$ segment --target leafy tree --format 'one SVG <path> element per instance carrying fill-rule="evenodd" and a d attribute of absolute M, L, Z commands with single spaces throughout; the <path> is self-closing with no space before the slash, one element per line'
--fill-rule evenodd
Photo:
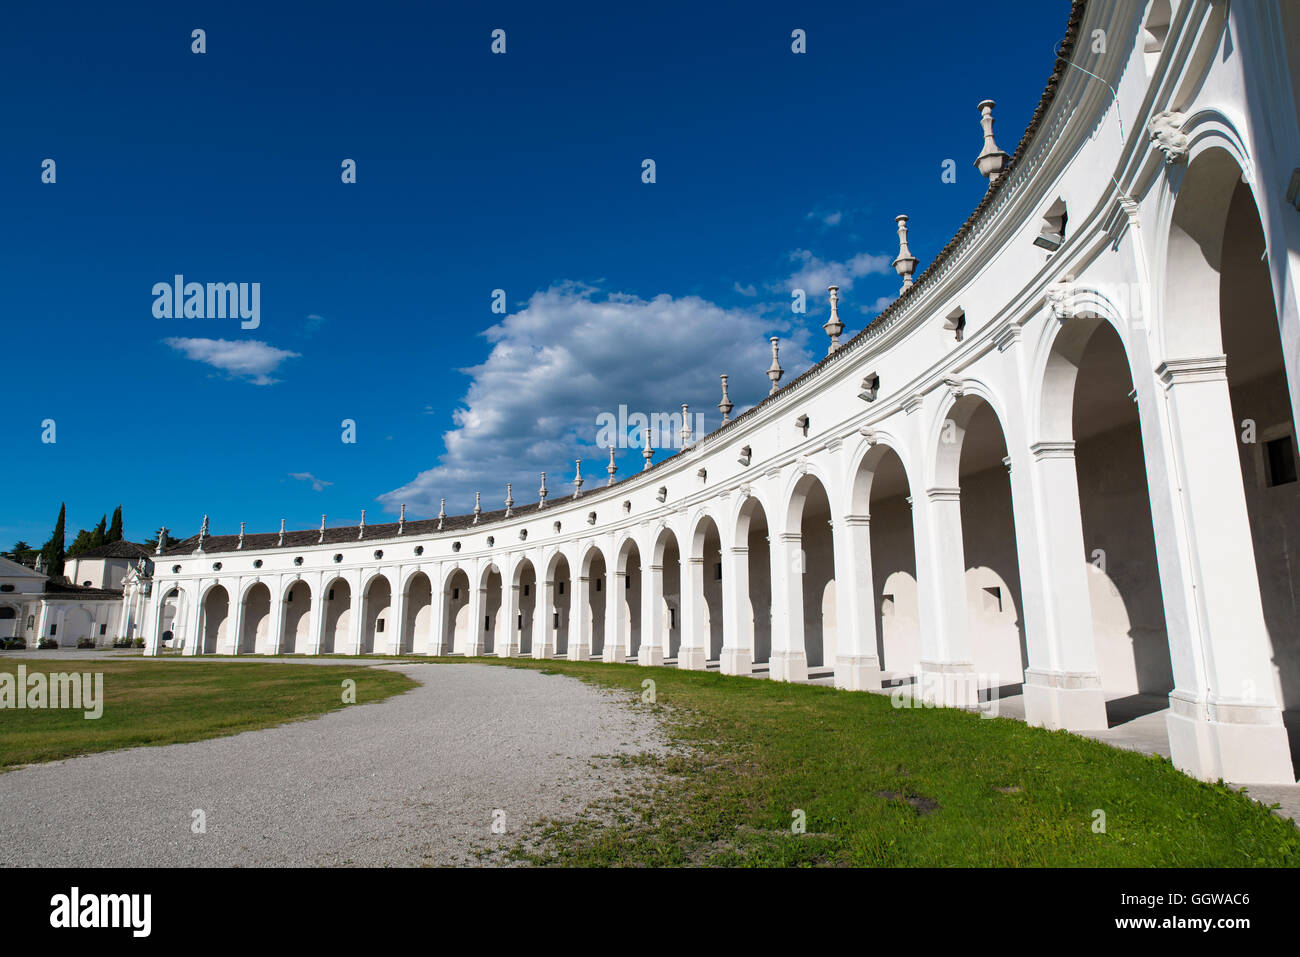
<path fill-rule="evenodd" d="M 39 550 L 32 548 L 25 540 L 18 540 L 10 551 L 6 552 L 0 554 L 4 556 L 20 563 L 24 563 L 30 560 Z"/>
<path fill-rule="evenodd" d="M 50 538 L 42 548 L 41 553 L 44 559 L 43 568 L 45 574 L 52 576 L 62 575 L 66 556 L 65 549 L 65 534 L 66 504 L 62 502 L 54 530 Z"/>
<path fill-rule="evenodd" d="M 92 534 L 92 547 L 99 547 L 106 543 L 107 516 L 101 516 L 101 520 Z"/>
<path fill-rule="evenodd" d="M 111 543 L 123 540 L 123 532 L 122 509 L 120 503 L 114 511 L 111 522 L 106 537 L 106 543 Z"/>
<path fill-rule="evenodd" d="M 71 558 L 76 557 L 95 547 L 94 538 L 94 533 L 88 530 L 82 529 L 76 535 L 71 545 L 67 547 L 66 557 Z"/>

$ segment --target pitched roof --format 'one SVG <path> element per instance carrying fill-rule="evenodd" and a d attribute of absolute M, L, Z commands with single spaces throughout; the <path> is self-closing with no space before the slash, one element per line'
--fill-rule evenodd
<path fill-rule="evenodd" d="M 105 599 L 120 599 L 124 596 L 122 589 L 105 589 L 81 586 L 51 579 L 46 582 L 44 593 L 41 597 L 59 599 L 82 599 L 86 600 Z"/>

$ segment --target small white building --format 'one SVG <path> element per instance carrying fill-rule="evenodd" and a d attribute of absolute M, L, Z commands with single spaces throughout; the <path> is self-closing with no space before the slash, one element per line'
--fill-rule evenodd
<path fill-rule="evenodd" d="M 62 647 L 75 647 L 80 639 L 91 638 L 97 646 L 110 646 L 117 635 L 123 602 L 123 588 L 103 587 L 102 583 L 116 575 L 117 559 L 106 556 L 95 558 L 82 555 L 77 569 L 92 585 L 72 584 L 62 578 L 53 578 L 41 572 L 5 558 L 0 558 L 0 639 L 22 637 L 30 648 L 35 648 L 41 638 L 53 639 Z M 117 585 L 121 584 L 122 575 L 117 575 Z M 67 564 L 69 572 L 76 560 Z"/>

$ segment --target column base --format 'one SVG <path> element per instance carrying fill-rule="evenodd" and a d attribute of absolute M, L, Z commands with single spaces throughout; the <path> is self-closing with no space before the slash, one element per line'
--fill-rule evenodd
<path fill-rule="evenodd" d="M 638 651 L 638 664 L 645 666 L 663 666 L 665 657 L 663 648 L 656 646 L 647 647 L 644 643 Z"/>
<path fill-rule="evenodd" d="M 621 646 L 613 646 L 607 645 L 602 652 L 602 661 L 606 663 L 625 663 L 628 658 L 628 653 L 627 649 Z"/>
<path fill-rule="evenodd" d="M 555 647 L 553 644 L 541 643 L 535 645 L 532 653 L 532 657 L 539 660 L 551 658 L 555 656 Z"/>
<path fill-rule="evenodd" d="M 1288 736 L 1278 708 L 1219 702 L 1204 703 L 1180 695 L 1176 691 L 1170 694 L 1170 710 L 1166 718 L 1172 763 L 1185 773 L 1206 781 L 1222 780 L 1239 784 L 1296 784 L 1296 777 L 1291 760 Z"/>
<path fill-rule="evenodd" d="M 806 682 L 808 673 L 806 655 L 803 651 L 782 651 L 772 650 L 769 661 L 769 679 L 790 682 Z"/>
<path fill-rule="evenodd" d="M 1027 670 L 1023 690 L 1026 723 L 1031 725 L 1056 730 L 1083 731 L 1105 730 L 1109 727 L 1105 704 L 1105 698 L 1099 675 L 1084 673 L 1058 673 Z"/>
<path fill-rule="evenodd" d="M 879 659 L 874 656 L 838 656 L 835 665 L 835 686 L 844 690 L 865 691 L 882 691 L 882 680 Z"/>
<path fill-rule="evenodd" d="M 753 672 L 752 650 L 745 648 L 722 648 L 720 662 L 720 672 L 724 674 L 750 676 Z"/>
<path fill-rule="evenodd" d="M 566 658 L 570 661 L 585 661 L 589 659 L 591 654 L 591 650 L 590 645 L 576 644 L 570 644 Z"/>
<path fill-rule="evenodd" d="M 929 662 L 921 661 L 914 693 L 923 701 L 935 706 L 971 709 L 978 707 L 978 679 L 971 662 Z"/>
<path fill-rule="evenodd" d="M 520 646 L 514 643 L 505 645 L 497 652 L 497 656 L 503 658 L 518 657 L 520 652 Z"/>
<path fill-rule="evenodd" d="M 485 652 L 485 645 L 481 644 L 467 645 L 462 652 L 465 657 L 483 656 Z"/>
<path fill-rule="evenodd" d="M 706 670 L 707 652 L 704 648 L 693 647 L 689 648 L 684 647 L 679 649 L 678 660 L 678 668 L 688 670 Z"/>

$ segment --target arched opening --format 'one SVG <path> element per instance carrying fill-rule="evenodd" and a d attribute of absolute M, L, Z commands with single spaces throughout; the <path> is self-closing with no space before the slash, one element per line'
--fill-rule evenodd
<path fill-rule="evenodd" d="M 546 592 L 544 596 L 548 609 L 544 626 L 549 629 L 549 638 L 543 647 L 548 655 L 567 656 L 569 649 L 569 633 L 570 607 L 573 585 L 569 565 L 563 554 L 557 553 L 551 560 L 546 577 Z"/>
<path fill-rule="evenodd" d="M 228 593 L 223 586 L 216 585 L 209 590 L 203 599 L 200 633 L 202 637 L 201 654 L 216 654 L 219 648 L 226 640 L 228 614 L 230 602 Z"/>
<path fill-rule="evenodd" d="M 740 509 L 737 530 L 737 541 L 744 543 L 745 555 L 741 557 L 747 568 L 747 589 L 740 602 L 741 612 L 740 618 L 741 640 L 752 650 L 754 666 L 765 665 L 770 661 L 772 630 L 772 600 L 770 528 L 765 510 L 757 498 L 749 497 Z M 762 672 L 766 668 L 755 668 Z"/>
<path fill-rule="evenodd" d="M 417 572 L 407 580 L 404 598 L 404 618 L 398 653 L 433 654 L 432 582 L 425 572 Z"/>
<path fill-rule="evenodd" d="M 642 579 L 640 554 L 635 542 L 630 539 L 623 544 L 618 553 L 617 570 L 613 584 L 615 590 L 610 599 L 615 602 L 618 633 L 616 637 L 618 644 L 629 658 L 638 656 L 641 643 L 641 610 L 642 600 L 641 591 Z"/>
<path fill-rule="evenodd" d="M 652 589 L 657 593 L 646 598 L 657 602 L 657 612 L 653 626 L 656 630 L 655 643 L 654 664 L 676 662 L 681 642 L 681 557 L 676 536 L 670 529 L 664 528 L 657 535 L 652 553 Z"/>
<path fill-rule="evenodd" d="M 518 591 L 516 620 L 510 626 L 515 630 L 512 644 L 521 655 L 531 655 L 533 651 L 533 638 L 535 615 L 538 599 L 538 586 L 536 573 L 531 562 L 525 559 L 519 562 L 515 570 L 515 587 Z"/>
<path fill-rule="evenodd" d="M 389 609 L 391 604 L 391 586 L 385 575 L 376 575 L 366 586 L 363 596 L 363 621 L 360 654 L 384 653 L 390 650 L 391 634 Z"/>
<path fill-rule="evenodd" d="M 859 467 L 854 484 L 854 513 L 869 518 L 871 577 L 873 592 L 871 604 L 862 608 L 861 613 L 872 615 L 871 629 L 884 679 L 898 684 L 914 680 L 920 671 L 921 649 L 918 585 L 911 488 L 902 460 L 893 448 L 879 443 L 867 453 Z"/>
<path fill-rule="evenodd" d="M 937 463 L 937 483 L 959 491 L 968 641 L 978 687 L 1003 689 L 1004 694 L 1023 687 L 1027 653 L 1022 614 L 1021 588 L 1007 451 L 1002 427 L 992 407 L 981 397 L 968 395 L 956 400 L 941 430 Z"/>
<path fill-rule="evenodd" d="M 174 650 L 184 649 L 185 640 L 185 626 L 186 618 L 185 593 L 178 588 L 172 588 L 162 599 L 158 613 L 157 631 L 159 648 L 168 647 Z"/>
<path fill-rule="evenodd" d="M 605 629 L 606 577 L 606 565 L 603 554 L 593 546 L 584 558 L 584 569 L 582 574 L 587 580 L 587 622 L 590 639 L 589 656 L 594 657 L 602 657 L 604 650 Z"/>
<path fill-rule="evenodd" d="M 703 667 L 720 660 L 724 638 L 723 575 L 720 532 L 714 520 L 705 514 L 696 524 L 691 543 L 692 570 L 699 578 L 692 583 L 697 599 L 695 620 L 688 624 L 697 632 L 686 636 L 686 647 L 703 649 L 703 661 L 689 663 L 694 667 Z M 679 665 L 681 657 L 679 648 Z"/>
<path fill-rule="evenodd" d="M 802 645 L 791 650 L 803 653 L 808 677 L 824 676 L 833 673 L 836 658 L 835 573 L 832 520 L 828 495 L 822 482 L 813 474 L 803 476 L 796 485 L 790 504 L 790 528 L 798 528 L 800 537 L 798 559 L 791 571 L 794 587 L 799 593 L 799 602 L 792 602 L 791 615 L 800 614 Z M 799 677 L 796 669 L 790 676 Z"/>
<path fill-rule="evenodd" d="M 463 569 L 457 568 L 448 576 L 444 589 L 442 633 L 442 654 L 466 655 L 472 636 L 470 619 L 470 582 L 467 574 Z"/>
<path fill-rule="evenodd" d="M 494 564 L 489 564 L 482 574 L 480 582 L 480 615 L 476 627 L 480 629 L 476 642 L 477 653 L 486 655 L 493 654 L 508 640 L 502 626 L 503 583 L 500 571 Z"/>
<path fill-rule="evenodd" d="M 1295 542 L 1300 541 L 1300 458 L 1285 362 L 1261 223 L 1250 188 L 1238 180 L 1227 212 L 1219 302 L 1220 325 L 1233 417 L 1238 433 L 1239 462 L 1254 551 L 1261 600 L 1282 707 L 1297 714 L 1290 726 L 1300 729 L 1300 633 L 1295 625 L 1300 618 L 1300 563 L 1292 557 Z"/>
<path fill-rule="evenodd" d="M 310 587 L 305 581 L 294 581 L 285 593 L 283 613 L 283 625 L 280 650 L 282 654 L 302 654 L 309 648 L 310 642 L 309 631 L 311 619 L 311 610 L 312 596 Z"/>
<path fill-rule="evenodd" d="M 347 651 L 352 615 L 350 585 L 345 579 L 337 578 L 325 588 L 320 654 L 343 653 Z"/>
<path fill-rule="evenodd" d="M 265 654 L 270 651 L 271 594 L 268 585 L 259 582 L 250 587 L 245 594 L 243 602 L 243 615 L 238 647 L 234 648 L 234 654 L 244 654 L 248 653 Z"/>
<path fill-rule="evenodd" d="M 1044 379 L 1045 429 L 1050 440 L 1073 442 L 1084 553 L 1077 558 L 1085 567 L 1099 675 L 1111 725 L 1167 707 L 1174 681 L 1159 574 L 1142 433 L 1128 358 L 1122 341 L 1112 325 L 1094 316 L 1078 315 L 1070 318 L 1054 340 Z"/>

